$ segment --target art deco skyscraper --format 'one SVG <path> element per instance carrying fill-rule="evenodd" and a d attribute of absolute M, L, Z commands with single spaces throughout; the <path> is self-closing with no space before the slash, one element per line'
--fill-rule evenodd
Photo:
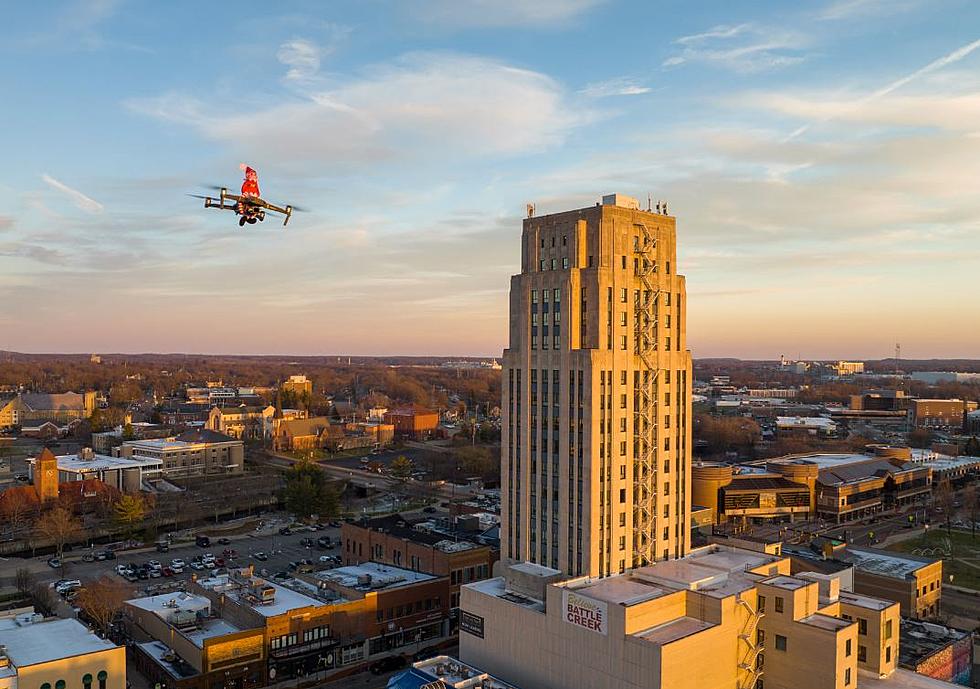
<path fill-rule="evenodd" d="M 502 559 L 512 562 L 531 561 L 575 575 L 603 576 L 654 561 L 681 557 L 689 549 L 692 356 L 686 348 L 685 279 L 676 273 L 676 219 L 663 212 L 641 211 L 635 199 L 613 194 L 597 206 L 525 219 L 522 236 L 522 271 L 510 281 L 510 343 L 503 356 L 502 513 Z"/>

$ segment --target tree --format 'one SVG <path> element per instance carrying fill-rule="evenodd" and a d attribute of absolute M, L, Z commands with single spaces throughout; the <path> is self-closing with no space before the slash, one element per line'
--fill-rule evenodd
<path fill-rule="evenodd" d="M 16 571 L 15 578 L 15 585 L 18 591 L 24 595 L 29 595 L 32 591 L 37 583 L 36 577 L 31 571 L 26 568 L 20 568 Z"/>
<path fill-rule="evenodd" d="M 127 537 L 131 537 L 135 533 L 145 520 L 147 509 L 146 503 L 140 494 L 123 494 L 113 506 L 113 514 L 115 522 L 123 528 Z"/>
<path fill-rule="evenodd" d="M 80 590 L 75 602 L 78 607 L 91 619 L 102 632 L 108 634 L 122 609 L 127 596 L 126 588 L 122 584 L 113 581 L 107 577 L 102 577 L 96 581 L 88 583 Z"/>
<path fill-rule="evenodd" d="M 82 532 L 82 526 L 76 517 L 67 509 L 63 507 L 56 507 L 43 514 L 35 526 L 35 531 L 41 536 L 54 544 L 56 548 L 58 558 L 62 558 L 64 546 L 78 537 Z"/>
<path fill-rule="evenodd" d="M 977 525 L 980 520 L 980 495 L 978 492 L 976 482 L 974 481 L 968 485 L 964 491 L 963 499 L 967 514 L 971 522 L 971 527 L 972 539 L 976 540 Z"/>
<path fill-rule="evenodd" d="M 412 470 L 412 462 L 402 454 L 393 459 L 389 467 L 390 474 L 397 478 L 404 479 L 408 477 Z"/>
<path fill-rule="evenodd" d="M 126 423 L 123 429 L 122 434 L 122 440 L 125 441 L 133 440 L 135 436 L 133 427 L 131 423 Z"/>
<path fill-rule="evenodd" d="M 935 490 L 935 503 L 942 509 L 944 516 L 947 532 L 951 527 L 951 518 L 954 505 L 955 495 L 948 476 L 943 476 Z"/>
<path fill-rule="evenodd" d="M 491 478 L 496 477 L 499 470 L 499 456 L 488 447 L 478 446 L 464 446 L 455 451 L 456 463 L 466 476 L 479 476 L 483 478 Z"/>
<path fill-rule="evenodd" d="M 932 430 L 924 428 L 916 428 L 908 434 L 908 442 L 912 447 L 922 449 L 927 449 L 931 446 L 933 438 Z"/>
<path fill-rule="evenodd" d="M 749 452 L 761 437 L 761 431 L 757 423 L 749 418 L 740 416 L 718 417 L 707 415 L 698 415 L 695 419 L 694 431 L 697 438 L 706 443 L 709 453 L 718 454 L 729 451 Z"/>
<path fill-rule="evenodd" d="M 328 519 L 337 516 L 339 497 L 335 488 L 327 480 L 326 476 L 318 465 L 309 461 L 299 461 L 287 471 L 283 496 L 287 509 L 297 517 L 304 519 L 316 514 L 322 519 Z"/>

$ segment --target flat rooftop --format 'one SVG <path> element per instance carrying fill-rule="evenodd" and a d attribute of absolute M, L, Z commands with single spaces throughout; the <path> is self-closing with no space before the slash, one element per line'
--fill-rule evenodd
<path fill-rule="evenodd" d="M 275 592 L 273 603 L 263 604 L 254 603 L 245 596 L 247 587 L 238 581 L 232 580 L 228 573 L 198 581 L 199 585 L 208 589 L 224 593 L 230 598 L 241 604 L 249 607 L 259 614 L 265 617 L 272 617 L 283 614 L 295 609 L 310 607 L 322 607 L 334 604 L 333 602 L 321 600 L 260 577 L 251 577 L 252 584 L 256 586 L 271 586 Z"/>
<path fill-rule="evenodd" d="M 208 619 L 203 621 L 198 628 L 180 632 L 199 648 L 203 648 L 205 640 L 239 632 L 241 628 L 223 619 Z"/>
<path fill-rule="evenodd" d="M 705 630 L 716 625 L 693 617 L 683 616 L 643 631 L 634 633 L 633 636 L 659 645 L 663 645 Z"/>
<path fill-rule="evenodd" d="M 815 613 L 802 618 L 798 621 L 804 624 L 821 629 L 835 632 L 845 628 L 856 623 L 854 622 L 819 613 Z"/>
<path fill-rule="evenodd" d="M 904 665 L 917 664 L 943 649 L 969 636 L 970 632 L 937 624 L 908 619 L 902 619 L 900 629 L 899 662 Z"/>
<path fill-rule="evenodd" d="M 177 679 L 183 679 L 196 676 L 198 673 L 194 668 L 175 655 L 171 649 L 162 642 L 154 640 L 154 641 L 139 643 L 138 646 L 144 653 L 152 659 L 171 676 Z"/>
<path fill-rule="evenodd" d="M 506 584 L 506 580 L 503 576 L 474 582 L 466 585 L 466 586 L 483 594 L 501 599 L 513 604 L 539 612 L 544 612 L 545 608 L 544 601 L 528 597 L 514 592 L 507 589 Z"/>
<path fill-rule="evenodd" d="M 113 457 L 96 453 L 92 459 L 83 459 L 77 454 L 56 456 L 58 470 L 68 473 L 84 473 L 135 468 L 148 469 L 159 469 L 162 465 L 162 460 L 154 458 L 135 458 Z M 28 463 L 33 465 L 35 460 L 28 458 Z"/>
<path fill-rule="evenodd" d="M 360 590 L 366 592 L 384 589 L 392 589 L 434 579 L 438 577 L 416 571 L 404 569 L 374 562 L 368 562 L 355 565 L 350 565 L 313 573 L 313 577 L 321 581 L 332 582 L 342 587 Z"/>
<path fill-rule="evenodd" d="M 854 593 L 847 591 L 841 591 L 838 597 L 841 602 L 876 611 L 881 611 L 898 604 L 895 602 Z"/>
<path fill-rule="evenodd" d="M 859 669 L 857 686 L 863 689 L 951 689 L 957 686 L 941 680 L 937 680 L 899 667 L 892 674 L 885 678 L 881 678 L 878 674 L 868 671 Z"/>
<path fill-rule="evenodd" d="M 801 588 L 811 583 L 796 577 L 783 575 L 762 579 L 762 583 L 786 590 L 793 591 Z"/>
<path fill-rule="evenodd" d="M 388 687 L 395 689 L 418 689 L 431 686 L 437 681 L 441 681 L 443 686 L 453 689 L 518 689 L 517 687 L 492 676 L 455 658 L 447 656 L 438 656 L 414 664 L 412 669 L 393 678 Z"/>
<path fill-rule="evenodd" d="M 908 577 L 918 570 L 937 561 L 933 559 L 871 549 L 858 548 L 848 546 L 845 551 L 846 559 L 854 565 L 856 569 L 884 576 L 903 579 Z"/>
<path fill-rule="evenodd" d="M 128 605 L 166 617 L 170 613 L 180 610 L 197 612 L 201 610 L 209 611 L 211 607 L 210 600 L 206 597 L 184 592 L 177 592 L 137 598 L 125 601 Z"/>
<path fill-rule="evenodd" d="M 6 646 L 8 657 L 15 666 L 22 667 L 45 663 L 71 657 L 110 650 L 118 647 L 109 641 L 99 637 L 75 619 L 58 619 L 20 625 L 12 620 L 0 628 L 0 645 Z"/>

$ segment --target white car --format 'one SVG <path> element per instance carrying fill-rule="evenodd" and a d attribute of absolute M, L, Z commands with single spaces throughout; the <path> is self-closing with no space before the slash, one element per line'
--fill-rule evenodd
<path fill-rule="evenodd" d="M 186 565 L 185 561 L 179 558 L 176 558 L 171 561 L 171 568 L 175 569 L 179 568 L 183 569 Z"/>

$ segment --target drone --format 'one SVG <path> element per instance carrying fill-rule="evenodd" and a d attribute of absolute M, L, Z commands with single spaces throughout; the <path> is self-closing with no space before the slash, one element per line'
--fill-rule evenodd
<path fill-rule="evenodd" d="M 194 194 L 188 194 L 193 197 L 203 199 L 205 208 L 211 208 L 234 211 L 239 217 L 239 226 L 243 228 L 246 223 L 251 224 L 258 222 L 263 222 L 267 211 L 279 213 L 284 216 L 283 225 L 285 227 L 294 211 L 304 210 L 290 205 L 282 206 L 277 206 L 261 198 L 259 190 L 256 171 L 243 162 L 240 166 L 245 175 L 240 194 L 229 193 L 228 189 L 224 187 L 212 187 L 220 192 L 217 199 L 211 197 Z"/>

